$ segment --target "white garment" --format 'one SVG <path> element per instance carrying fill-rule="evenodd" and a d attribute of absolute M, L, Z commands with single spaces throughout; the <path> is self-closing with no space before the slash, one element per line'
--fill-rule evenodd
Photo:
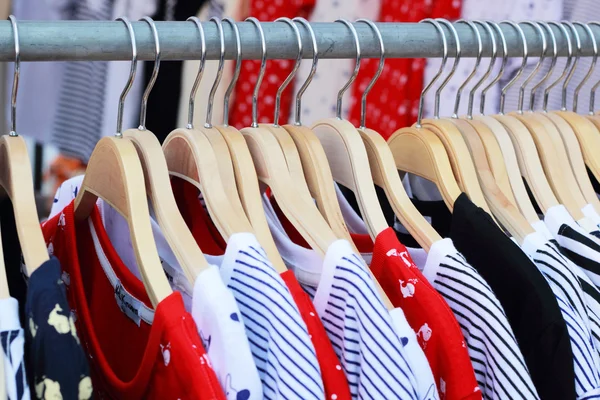
<path fill-rule="evenodd" d="M 4 299 L 0 299 L 0 338 L 4 360 L 4 379 L 9 400 L 26 400 L 30 399 L 30 392 L 25 369 L 24 354 L 24 332 L 20 324 L 18 309 L 18 301 L 11 297 Z"/>
<path fill-rule="evenodd" d="M 321 119 L 335 117 L 338 92 L 348 80 L 352 74 L 355 63 L 353 59 L 347 60 L 340 60 L 320 59 L 317 71 L 312 80 L 302 99 L 302 124 L 308 126 Z M 378 19 L 382 0 L 318 0 L 310 18 L 310 22 L 332 22 L 338 19 L 343 18 L 353 21 L 360 18 L 364 18 L 374 21 Z M 301 65 L 295 79 L 294 92 L 295 96 L 311 70 L 311 62 L 305 61 Z M 342 118 L 347 118 L 353 103 L 352 86 L 344 94 L 342 106 Z M 293 110 L 294 102 L 291 103 L 290 119 L 294 116 Z M 340 23 L 341 29 L 349 29 Z"/>
<path fill-rule="evenodd" d="M 585 217 L 589 218 L 596 226 L 596 227 L 600 227 L 600 216 L 592 204 L 587 204 L 582 210 L 583 213 Z"/>

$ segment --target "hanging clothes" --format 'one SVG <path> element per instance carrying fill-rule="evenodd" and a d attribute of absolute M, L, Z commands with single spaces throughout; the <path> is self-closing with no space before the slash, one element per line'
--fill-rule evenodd
<path fill-rule="evenodd" d="M 19 318 L 19 305 L 17 300 L 11 297 L 0 299 L 0 339 L 2 346 L 4 370 L 4 378 L 7 394 L 9 400 L 25 400 L 31 398 L 25 367 L 24 350 L 25 339 L 24 334 Z"/>

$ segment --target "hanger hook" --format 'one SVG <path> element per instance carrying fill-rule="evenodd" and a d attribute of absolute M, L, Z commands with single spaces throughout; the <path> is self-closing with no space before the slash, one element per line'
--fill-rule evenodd
<path fill-rule="evenodd" d="M 523 57 L 521 65 L 511 80 L 501 89 L 500 104 L 500 109 L 499 114 L 504 116 L 504 110 L 506 95 L 507 91 L 513 86 L 523 73 L 527 64 L 528 58 L 528 50 L 526 38 L 523 30 L 519 25 L 512 21 L 504 21 L 499 24 L 507 24 L 513 27 L 517 31 L 520 36 L 523 47 Z"/>
<path fill-rule="evenodd" d="M 548 79 L 551 75 L 555 69 L 558 58 L 557 53 L 557 47 L 556 36 L 551 28 L 548 23 L 544 22 L 536 22 L 537 25 L 541 24 L 548 32 L 551 39 L 552 45 L 552 54 L 551 63 L 549 69 L 538 83 L 532 87 L 530 95 L 529 111 L 533 112 L 535 100 L 535 95 L 538 88 L 542 86 Z"/>
<path fill-rule="evenodd" d="M 130 39 L 132 49 L 132 53 L 130 73 L 128 80 L 125 87 L 122 92 L 119 99 L 117 121 L 117 126 L 115 136 L 122 139 L 122 131 L 123 119 L 124 105 L 126 97 L 128 93 L 131 88 L 135 78 L 137 67 L 137 49 L 135 37 L 132 25 L 129 20 L 125 17 L 120 17 L 116 19 L 123 22 L 126 25 Z"/>
<path fill-rule="evenodd" d="M 302 37 L 298 28 L 289 17 L 282 17 L 275 20 L 275 22 L 283 22 L 289 25 L 292 29 L 296 37 L 297 42 L 298 46 L 298 52 L 296 58 L 295 64 L 292 70 L 278 89 L 276 96 L 275 103 L 274 122 L 274 126 L 279 126 L 280 109 L 281 97 L 283 92 L 295 76 L 299 68 L 303 55 L 303 48 Z"/>
<path fill-rule="evenodd" d="M 502 54 L 502 60 L 500 69 L 496 77 L 482 90 L 480 102 L 480 114 L 484 115 L 486 95 L 490 88 L 492 87 L 500 80 L 504 73 L 506 65 L 508 61 L 508 52 L 506 39 L 504 34 L 498 23 L 489 21 L 485 21 L 486 25 L 489 25 L 494 27 L 499 35 L 503 53 Z M 492 41 L 496 41 L 495 35 L 491 35 Z M 490 72 L 493 68 L 493 63 L 491 63 L 492 69 L 491 67 Z"/>
<path fill-rule="evenodd" d="M 562 87 L 561 108 L 562 112 L 567 110 L 566 104 L 567 102 L 567 89 L 579 62 L 580 54 L 582 46 L 581 43 L 581 39 L 579 34 L 573 23 L 569 22 L 562 22 L 570 28 L 575 39 L 576 47 L 575 58 L 564 81 Z"/>
<path fill-rule="evenodd" d="M 582 80 L 579 84 L 575 89 L 573 95 L 573 111 L 577 113 L 578 100 L 579 94 L 584 85 L 590 78 L 595 68 L 597 62 L 598 56 L 598 47 L 596 39 L 594 34 L 589 25 L 578 22 L 574 22 L 574 25 L 580 26 L 586 30 L 592 42 L 593 55 L 591 64 L 588 71 Z"/>
<path fill-rule="evenodd" d="M 362 58 L 361 53 L 360 45 L 358 35 L 355 28 L 351 23 L 344 19 L 339 19 L 334 22 L 340 22 L 347 26 L 350 30 L 354 40 L 356 53 L 356 58 L 354 71 L 349 79 L 346 83 L 338 93 L 337 97 L 336 112 L 336 118 L 341 120 L 342 114 L 342 104 L 343 96 L 346 91 L 356 79 L 359 71 Z"/>
<path fill-rule="evenodd" d="M 567 60 L 564 68 L 561 74 L 555 81 L 548 85 L 544 91 L 544 95 L 542 111 L 547 112 L 550 91 L 566 76 L 573 60 L 573 49 L 572 45 L 571 38 L 565 26 L 565 23 L 550 22 L 547 24 L 555 26 L 561 30 L 566 40 L 567 44 Z"/>
<path fill-rule="evenodd" d="M 15 49 L 14 74 L 11 98 L 11 129 L 8 135 L 14 137 L 18 136 L 16 129 L 16 112 L 17 98 L 20 74 L 20 52 L 19 37 L 18 30 L 17 21 L 14 15 L 10 15 L 9 19 L 11 23 L 13 33 Z"/>
<path fill-rule="evenodd" d="M 367 100 L 367 96 L 373 87 L 380 76 L 384 68 L 385 60 L 385 48 L 383 40 L 381 33 L 379 29 L 374 22 L 366 19 L 359 19 L 355 22 L 361 22 L 367 24 L 372 29 L 376 36 L 380 46 L 380 50 L 379 65 L 377 70 L 375 74 L 365 89 L 362 95 L 361 100 L 361 109 L 360 128 L 365 130 L 366 126 L 366 118 Z"/>
<path fill-rule="evenodd" d="M 531 73 L 527 77 L 521 85 L 519 89 L 518 106 L 518 111 L 521 115 L 523 112 L 524 96 L 526 87 L 537 73 L 541 67 L 544 60 L 547 49 L 547 43 L 546 36 L 541 27 L 537 22 L 526 21 L 521 23 L 522 24 L 529 25 L 538 31 L 542 41 L 542 48 L 540 56 L 538 61 Z M 524 39 L 526 43 L 526 39 L 524 38 Z"/>
<path fill-rule="evenodd" d="M 469 93 L 469 97 L 467 113 L 467 118 L 472 120 L 475 93 L 484 82 L 488 78 L 492 71 L 494 67 L 498 53 L 498 49 L 496 37 L 492 28 L 492 26 L 489 22 L 475 21 L 475 23 L 479 24 L 487 31 L 491 41 L 492 45 L 492 54 L 488 68 L 481 78 L 480 78 L 472 88 Z"/>
<path fill-rule="evenodd" d="M 458 118 L 458 114 L 462 93 L 462 92 L 468 83 L 475 75 L 480 64 L 482 59 L 483 49 L 481 35 L 479 31 L 473 22 L 464 20 L 460 20 L 456 21 L 457 26 L 460 23 L 465 24 L 469 26 L 473 32 L 476 38 L 478 49 L 475 64 L 472 72 L 468 75 L 466 79 L 457 90 L 452 118 Z"/>
<path fill-rule="evenodd" d="M 597 88 L 600 86 L 600 79 L 599 81 L 595 83 L 592 87 L 590 91 L 589 116 L 590 115 L 594 115 L 595 100 L 595 96 Z M 588 22 L 588 25 L 593 25 L 600 26 L 600 22 L 591 21 L 593 22 Z"/>
<path fill-rule="evenodd" d="M 241 59 L 242 55 L 241 50 L 241 40 L 239 30 L 237 25 L 232 18 L 226 17 L 221 21 L 229 23 L 233 30 L 235 38 L 236 44 L 236 53 L 234 73 L 230 83 L 226 91 L 224 98 L 224 110 L 223 119 L 224 121 L 223 125 L 228 127 L 229 111 L 229 102 L 231 94 L 238 80 L 240 74 L 241 68 Z"/>
<path fill-rule="evenodd" d="M 186 20 L 191 21 L 196 25 L 200 36 L 201 52 L 200 63 L 196 78 L 192 87 L 189 98 L 188 109 L 188 122 L 186 128 L 189 129 L 193 129 L 194 106 L 196 94 L 203 75 L 206 58 L 206 48 L 205 33 L 202 25 L 200 21 L 197 17 L 191 17 Z"/>
<path fill-rule="evenodd" d="M 252 100 L 252 127 L 254 128 L 258 127 L 258 111 L 257 107 L 259 90 L 266 70 L 267 52 L 266 42 L 263 29 L 258 19 L 254 17 L 249 17 L 244 21 L 248 21 L 254 24 L 258 30 L 261 43 L 261 62 L 260 69 L 255 86 L 253 93 Z"/>
<path fill-rule="evenodd" d="M 303 95 L 312 81 L 317 69 L 319 52 L 318 54 L 318 47 L 315 34 L 313 29 L 309 22 L 304 18 L 300 17 L 296 17 L 292 21 L 301 23 L 307 30 L 309 32 L 313 49 L 313 59 L 311 68 L 310 72 L 305 81 L 297 92 L 295 104 L 295 118 L 294 125 L 301 126 L 301 100 Z"/>
<path fill-rule="evenodd" d="M 206 120 L 204 126 L 206 128 L 212 128 L 212 114 L 214 102 L 214 98 L 222 77 L 224 69 L 225 53 L 225 47 L 224 34 L 221 19 L 217 17 L 211 17 L 210 20 L 216 24 L 219 37 L 220 45 L 219 62 L 218 67 L 217 74 L 210 91 L 208 100 L 207 109 Z"/>
<path fill-rule="evenodd" d="M 438 71 L 432 79 L 423 89 L 420 96 L 419 103 L 418 115 L 417 120 L 415 127 L 420 128 L 422 127 L 421 123 L 424 105 L 424 99 L 426 94 L 443 73 L 448 57 L 448 45 L 446 36 L 440 24 L 436 20 L 429 18 L 420 21 L 420 23 L 429 23 L 433 25 L 437 30 L 442 40 L 442 61 L 438 70 Z"/>
<path fill-rule="evenodd" d="M 445 25 L 446 25 L 454 37 L 456 46 L 456 54 L 454 58 L 454 62 L 450 72 L 442 82 L 436 91 L 435 95 L 434 112 L 434 118 L 439 120 L 439 113 L 441 92 L 446 86 L 455 73 L 461 58 L 462 51 L 458 34 L 452 23 L 445 19 L 440 18 L 436 19 L 436 20 Z"/>
<path fill-rule="evenodd" d="M 159 42 L 159 38 L 156 26 L 152 18 L 146 16 L 139 20 L 147 22 L 151 29 L 155 46 L 155 60 L 153 69 L 151 77 L 147 85 L 142 97 L 142 103 L 140 111 L 140 120 L 138 130 L 145 131 L 146 129 L 145 122 L 146 124 L 147 106 L 150 93 L 156 81 L 159 71 L 161 54 L 161 50 Z"/>

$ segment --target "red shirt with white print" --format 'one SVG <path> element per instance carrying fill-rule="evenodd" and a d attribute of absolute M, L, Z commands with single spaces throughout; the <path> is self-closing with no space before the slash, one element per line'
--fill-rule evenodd
<path fill-rule="evenodd" d="M 69 303 L 73 313 L 78 334 L 89 359 L 95 393 L 95 397 L 119 399 L 181 399 L 224 400 L 225 396 L 211 366 L 191 315 L 185 311 L 181 295 L 175 292 L 159 303 L 154 312 L 143 284 L 122 262 L 111 244 L 102 223 L 99 211 L 95 208 L 88 220 L 75 222 L 73 201 L 63 211 L 43 224 L 42 228 L 49 250 L 60 260 Z"/>

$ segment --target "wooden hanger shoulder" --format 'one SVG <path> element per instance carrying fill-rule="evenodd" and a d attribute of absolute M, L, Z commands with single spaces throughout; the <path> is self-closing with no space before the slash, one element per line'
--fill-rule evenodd
<path fill-rule="evenodd" d="M 31 170 L 31 165 L 24 139 L 19 136 L 13 137 L 7 135 L 0 137 L 0 185 L 6 192 L 11 200 L 15 218 L 17 233 L 26 267 L 28 277 L 43 263 L 49 259 L 37 212 L 33 188 L 34 188 Z"/>
<path fill-rule="evenodd" d="M 97 144 L 90 158 L 83 181 L 75 201 L 75 220 L 80 221 L 87 219 L 91 214 L 99 197 L 111 206 L 127 220 L 130 231 L 132 245 L 140 272 L 149 297 L 154 306 L 171 294 L 172 290 L 162 268 L 158 255 L 151 227 L 142 168 L 134 144 L 125 139 L 110 137 L 103 137 Z"/>
<path fill-rule="evenodd" d="M 263 207 L 256 170 L 255 170 L 252 158 L 242 134 L 238 130 L 231 126 L 217 126 L 216 128 L 221 134 L 228 146 L 234 171 L 237 188 L 242 205 L 259 242 L 264 249 L 268 258 L 279 273 L 283 272 L 287 269 L 278 251 L 275 243 L 270 231 Z"/>
<path fill-rule="evenodd" d="M 312 196 L 317 203 L 317 206 L 327 221 L 337 237 L 344 238 L 353 243 L 342 214 L 335 189 L 333 178 L 325 152 L 317 136 L 313 133 L 311 129 L 305 126 L 291 125 L 292 124 L 283 126 L 294 141 L 302 163 L 305 178 Z"/>
<path fill-rule="evenodd" d="M 534 196 L 537 204 L 544 213 L 550 208 L 559 204 L 558 200 L 555 195 L 547 179 L 534 141 L 526 126 L 518 119 L 510 115 L 497 115 L 492 116 L 503 125 L 509 135 L 515 150 L 521 173 L 525 179 Z"/>
<path fill-rule="evenodd" d="M 419 212 L 413 204 L 407 194 L 400 179 L 391 150 L 381 135 L 375 131 L 370 129 L 359 129 L 362 138 L 368 155 L 371 170 L 374 183 L 379 187 L 383 188 L 397 218 L 422 248 L 428 251 L 433 243 L 441 240 L 441 237 L 425 219 Z"/>
<path fill-rule="evenodd" d="M 381 232 L 389 227 L 380 206 L 372 180 L 368 157 L 362 140 L 358 131 L 349 121 L 331 118 L 318 121 L 312 126 L 312 130 L 319 139 L 324 150 L 334 179 L 339 183 L 353 191 L 356 197 L 363 218 L 373 240 Z"/>
<path fill-rule="evenodd" d="M 546 175 L 554 193 L 560 201 L 568 210 L 571 215 L 577 220 L 584 218 L 582 210 L 586 203 L 585 202 L 578 186 L 574 188 L 569 183 L 557 152 L 548 130 L 557 130 L 549 121 L 540 119 L 539 116 L 532 113 L 527 113 L 521 114 L 517 112 L 512 112 L 511 115 L 518 119 L 526 126 L 528 131 L 535 143 Z"/>
<path fill-rule="evenodd" d="M 462 192 L 453 173 L 448 155 L 442 142 L 434 133 L 424 128 L 407 127 L 396 131 L 390 137 L 387 142 L 394 158 L 395 165 L 398 170 L 416 175 L 435 183 L 438 188 L 447 207 L 452 211 L 455 202 Z"/>
<path fill-rule="evenodd" d="M 195 129 L 176 129 L 169 134 L 163 144 L 163 150 L 170 174 L 185 180 L 198 187 L 203 195 L 208 212 L 217 229 L 226 242 L 232 234 L 243 232 L 252 232 L 252 228 L 245 214 L 240 215 L 232 206 L 227 193 L 224 188 L 220 177 L 220 173 L 216 157 L 209 140 L 203 133 Z"/>
<path fill-rule="evenodd" d="M 508 133 L 502 124 L 497 120 L 490 116 L 474 116 L 475 120 L 482 122 L 487 126 L 496 139 L 496 144 L 499 146 L 501 154 L 504 160 L 504 164 L 516 204 L 525 218 L 531 223 L 539 222 L 539 218 L 530 199 L 524 184 L 514 147 Z"/>
<path fill-rule="evenodd" d="M 308 202 L 302 197 L 298 195 L 292 179 L 286 166 L 286 161 L 280 146 L 275 137 L 268 131 L 259 127 L 254 128 L 245 128 L 241 131 L 245 139 L 253 161 L 259 180 L 270 188 L 282 211 L 290 222 L 313 249 L 324 255 L 329 247 L 337 238 L 312 201 Z"/>
<path fill-rule="evenodd" d="M 570 173 L 572 173 L 570 179 L 574 179 L 578 186 L 586 202 L 593 205 L 596 211 L 600 213 L 600 202 L 594 191 L 592 184 L 588 175 L 582 151 L 576 135 L 571 125 L 563 118 L 561 113 L 550 112 L 539 114 L 553 123 L 557 129 L 558 135 L 554 135 L 553 139 L 558 152 L 561 157 L 561 162 L 567 161 L 571 168 L 565 168 Z M 585 119 L 586 118 L 578 115 L 577 116 Z"/>
<path fill-rule="evenodd" d="M 124 137 L 132 141 L 137 151 L 144 173 L 146 192 L 151 202 L 158 223 L 164 236 L 190 283 L 194 284 L 197 276 L 209 265 L 182 217 L 179 211 L 171 188 L 169 175 L 167 166 L 161 146 L 155 135 L 149 131 L 142 131 L 138 129 L 130 129 L 123 133 Z"/>
<path fill-rule="evenodd" d="M 459 130 L 453 122 L 445 119 L 423 119 L 422 125 L 438 136 L 446 148 L 454 173 L 460 186 L 472 202 L 486 211 L 491 214 L 488 205 L 485 200 L 473 163 L 466 145 Z"/>

